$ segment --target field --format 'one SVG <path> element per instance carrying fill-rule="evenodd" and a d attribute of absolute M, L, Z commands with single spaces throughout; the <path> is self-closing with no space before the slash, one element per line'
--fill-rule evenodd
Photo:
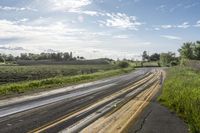
<path fill-rule="evenodd" d="M 119 67 L 112 65 L 108 64 L 106 65 L 43 65 L 25 66 L 0 66 L 0 85 L 7 83 L 11 83 L 15 82 L 31 80 L 36 80 L 50 78 L 64 76 L 70 76 L 82 74 L 88 74 L 100 71 L 110 70 L 112 69 L 116 69 Z"/>
<path fill-rule="evenodd" d="M 159 65 L 157 61 L 145 62 L 137 61 L 135 61 L 131 63 L 132 66 L 137 67 L 159 67 Z"/>
<path fill-rule="evenodd" d="M 143 67 L 158 67 L 158 62 L 152 62 L 154 61 L 150 62 L 145 62 L 143 63 Z"/>
<path fill-rule="evenodd" d="M 108 77 L 123 74 L 131 71 L 135 68 L 130 67 L 128 68 L 103 71 L 95 72 L 97 73 L 79 75 L 73 76 L 62 76 L 51 78 L 44 79 L 38 80 L 26 81 L 14 83 L 10 83 L 6 84 L 0 86 L 0 96 L 7 96 L 12 95 L 19 94 L 31 91 L 40 91 L 45 89 L 45 90 L 53 88 L 61 87 L 73 84 L 83 83 L 84 82 L 93 81 L 99 79 Z"/>
<path fill-rule="evenodd" d="M 159 100 L 161 103 L 168 107 L 172 110 L 176 112 L 188 123 L 190 130 L 190 132 L 195 133 L 199 133 L 200 131 L 200 71 L 194 70 L 190 68 L 178 67 L 174 67 L 176 68 L 170 68 L 167 73 L 167 78 L 164 84 L 163 92 Z"/>

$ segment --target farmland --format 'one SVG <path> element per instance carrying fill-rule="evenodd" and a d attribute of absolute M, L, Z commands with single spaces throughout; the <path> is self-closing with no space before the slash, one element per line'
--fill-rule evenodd
<path fill-rule="evenodd" d="M 199 70 L 194 70 L 191 68 L 181 67 L 177 67 L 168 69 L 167 78 L 164 84 L 163 92 L 159 100 L 163 104 L 179 114 L 188 124 L 191 132 L 194 133 L 199 133 L 200 131 L 200 74 Z"/>
<path fill-rule="evenodd" d="M 43 65 L 25 66 L 0 66 L 0 84 L 11 83 L 22 81 L 32 80 L 36 80 L 49 78 L 65 76 L 71 76 L 83 74 L 88 74 L 100 71 L 111 70 L 111 69 L 115 69 L 119 68 L 115 65 L 108 64 L 106 65 Z"/>
<path fill-rule="evenodd" d="M 38 80 L 24 81 L 15 83 L 11 83 L 5 84 L 0 86 L 0 96 L 13 96 L 19 94 L 26 93 L 24 92 L 29 92 L 45 90 L 55 88 L 63 87 L 68 85 L 77 84 L 90 81 L 94 81 L 95 80 L 113 76 L 122 74 L 130 72 L 135 69 L 131 67 L 127 67 L 129 68 L 111 70 L 103 71 L 104 70 L 99 70 L 99 72 L 94 73 L 90 74 L 86 74 L 71 76 L 61 76 L 50 78 Z"/>

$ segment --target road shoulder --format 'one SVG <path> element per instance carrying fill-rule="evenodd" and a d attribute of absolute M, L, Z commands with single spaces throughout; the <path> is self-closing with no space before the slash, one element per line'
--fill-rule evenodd
<path fill-rule="evenodd" d="M 128 133 L 188 133 L 188 128 L 185 122 L 178 117 L 175 113 L 171 112 L 165 107 L 160 104 L 157 100 L 157 98 L 161 93 L 161 89 L 156 96 L 152 99 L 150 103 L 141 114 L 136 122 L 131 125 L 128 131 Z"/>

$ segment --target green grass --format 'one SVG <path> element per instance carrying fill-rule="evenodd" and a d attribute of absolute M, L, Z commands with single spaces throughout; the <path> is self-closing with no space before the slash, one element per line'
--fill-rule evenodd
<path fill-rule="evenodd" d="M 71 76 L 83 74 L 88 74 L 96 72 L 103 70 L 107 70 L 116 69 L 117 67 L 116 65 L 112 65 L 108 64 L 106 65 L 43 65 L 25 66 L 0 66 L 0 84 L 11 83 L 22 81 L 32 80 L 36 80 L 50 78 L 57 76 Z"/>
<path fill-rule="evenodd" d="M 0 86 L 0 96 L 4 96 L 11 95 L 19 94 L 32 91 L 39 91 L 45 89 L 47 89 L 56 88 L 73 84 L 83 83 L 84 82 L 93 81 L 99 79 L 113 76 L 122 74 L 127 73 L 133 70 L 133 68 L 128 68 L 124 69 L 120 69 L 103 71 L 90 74 L 86 74 L 74 76 L 63 76 L 51 78 L 39 80 L 29 81 L 20 82 L 16 83 L 11 83 L 3 85 Z"/>
<path fill-rule="evenodd" d="M 129 64 L 135 67 L 159 67 L 158 62 L 157 61 L 145 62 L 142 63 L 141 61 L 136 61 Z"/>
<path fill-rule="evenodd" d="M 170 68 L 167 73 L 167 78 L 165 81 L 162 94 L 159 99 L 160 102 L 174 111 L 183 118 L 188 124 L 191 132 L 194 133 L 200 133 L 200 72 L 187 68 L 176 67 L 174 68 Z"/>
<path fill-rule="evenodd" d="M 144 62 L 143 65 L 145 67 L 158 67 L 158 62 L 156 61 L 152 61 L 150 62 Z"/>

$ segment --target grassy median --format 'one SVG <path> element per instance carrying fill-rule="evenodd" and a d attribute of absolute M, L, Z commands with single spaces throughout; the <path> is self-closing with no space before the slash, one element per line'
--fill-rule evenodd
<path fill-rule="evenodd" d="M 200 72 L 188 68 L 176 67 L 174 68 L 170 68 L 167 73 L 167 78 L 164 83 L 162 95 L 160 96 L 159 101 L 163 104 L 179 114 L 188 124 L 191 132 L 194 133 L 199 133 L 200 131 Z"/>
<path fill-rule="evenodd" d="M 122 74 L 130 72 L 135 68 L 128 67 L 130 68 L 111 70 L 103 71 L 90 74 L 85 74 L 74 76 L 63 76 L 52 78 L 42 79 L 40 80 L 26 81 L 14 83 L 11 83 L 3 85 L 0 86 L 0 96 L 5 96 L 10 95 L 19 94 L 32 91 L 37 91 L 44 90 L 61 87 L 69 85 L 81 83 L 95 80 L 113 76 Z"/>

